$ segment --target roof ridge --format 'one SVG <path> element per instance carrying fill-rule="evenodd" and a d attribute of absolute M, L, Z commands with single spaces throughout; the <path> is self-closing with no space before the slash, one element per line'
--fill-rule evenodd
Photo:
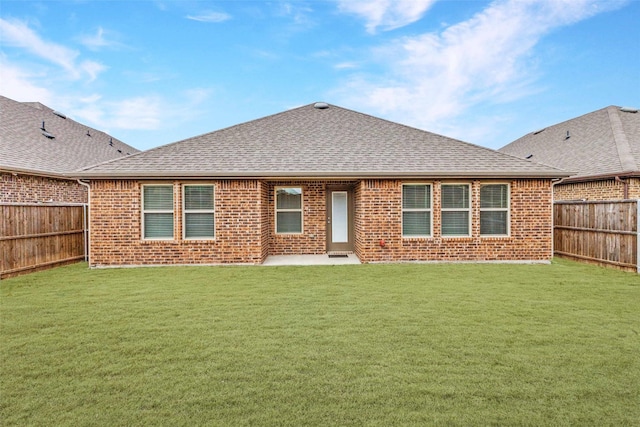
<path fill-rule="evenodd" d="M 622 124 L 622 122 L 618 114 L 618 107 L 612 106 L 608 106 L 607 111 L 611 128 L 618 155 L 623 171 L 634 171 L 638 170 L 638 167 Z"/>

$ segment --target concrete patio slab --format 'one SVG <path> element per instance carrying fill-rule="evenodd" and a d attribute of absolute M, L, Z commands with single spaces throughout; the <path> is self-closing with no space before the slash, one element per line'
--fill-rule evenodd
<path fill-rule="evenodd" d="M 319 255 L 274 255 L 268 256 L 262 265 L 267 266 L 289 266 L 296 265 L 300 266 L 311 265 L 336 265 L 357 264 L 361 264 L 359 258 L 354 254 L 346 254 L 346 256 L 335 257 L 331 257 L 327 254 L 321 254 Z"/>

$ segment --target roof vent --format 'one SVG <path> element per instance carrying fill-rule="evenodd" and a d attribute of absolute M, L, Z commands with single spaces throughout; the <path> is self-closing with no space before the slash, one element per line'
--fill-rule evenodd
<path fill-rule="evenodd" d="M 620 110 L 621 112 L 632 113 L 637 113 L 638 111 L 638 109 L 630 107 L 621 107 Z"/>
<path fill-rule="evenodd" d="M 528 155 L 524 158 L 529 159 L 533 157 L 533 154 L 530 154 Z"/>
<path fill-rule="evenodd" d="M 314 104 L 314 108 L 319 109 L 328 109 L 329 107 L 329 105 L 327 103 L 323 102 L 318 102 Z"/>
<path fill-rule="evenodd" d="M 114 145 L 113 142 L 112 138 L 110 138 L 109 143 L 110 146 L 113 146 Z"/>
<path fill-rule="evenodd" d="M 91 135 L 89 130 L 87 130 L 86 135 L 86 136 L 90 137 L 93 135 Z"/>
<path fill-rule="evenodd" d="M 54 110 L 53 112 L 52 110 L 52 113 L 64 119 L 68 118 L 67 117 L 66 115 L 60 112 Z"/>
<path fill-rule="evenodd" d="M 568 129 L 566 132 L 566 135 L 564 139 L 566 140 L 570 139 L 571 135 L 570 136 L 570 132 Z"/>
<path fill-rule="evenodd" d="M 45 125 L 45 121 L 42 121 L 42 124 L 40 129 L 44 131 L 46 130 Z"/>
<path fill-rule="evenodd" d="M 541 133 L 547 129 L 545 128 L 543 128 L 538 130 L 534 132 L 533 131 L 533 135 L 536 135 Z"/>
<path fill-rule="evenodd" d="M 46 131 L 44 131 L 43 129 L 42 134 L 49 139 L 54 139 L 55 137 L 55 136 L 51 134 Z"/>

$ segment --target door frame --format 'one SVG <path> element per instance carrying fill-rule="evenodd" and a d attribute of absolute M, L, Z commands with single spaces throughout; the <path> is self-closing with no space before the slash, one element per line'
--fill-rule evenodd
<path fill-rule="evenodd" d="M 353 252 L 355 247 L 355 220 L 355 211 L 354 186 L 328 186 L 326 189 L 326 209 L 325 213 L 326 235 L 326 249 L 327 253 L 334 252 Z M 348 242 L 344 243 L 332 243 L 332 197 L 333 192 L 347 192 L 347 224 L 348 230 L 347 234 L 348 238 Z"/>

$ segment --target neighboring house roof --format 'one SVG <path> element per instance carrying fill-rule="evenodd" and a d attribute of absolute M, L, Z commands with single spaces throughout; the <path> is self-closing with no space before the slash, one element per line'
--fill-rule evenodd
<path fill-rule="evenodd" d="M 87 178 L 112 177 L 331 177 L 480 177 L 560 177 L 569 175 L 560 170 L 520 159 L 492 150 L 324 103 L 315 103 L 164 146 L 80 171 L 79 176 Z"/>
<path fill-rule="evenodd" d="M 39 103 L 27 102 L 18 102 L 0 95 L 0 169 L 28 173 L 55 176 L 61 176 L 85 167 L 138 152 L 140 151 L 107 134 L 79 123 Z"/>
<path fill-rule="evenodd" d="M 640 174 L 640 114 L 637 109 L 610 106 L 573 119 L 554 125 L 526 135 L 498 150 L 511 155 L 574 172 L 568 180 L 583 180 L 589 177 L 601 177 Z"/>

